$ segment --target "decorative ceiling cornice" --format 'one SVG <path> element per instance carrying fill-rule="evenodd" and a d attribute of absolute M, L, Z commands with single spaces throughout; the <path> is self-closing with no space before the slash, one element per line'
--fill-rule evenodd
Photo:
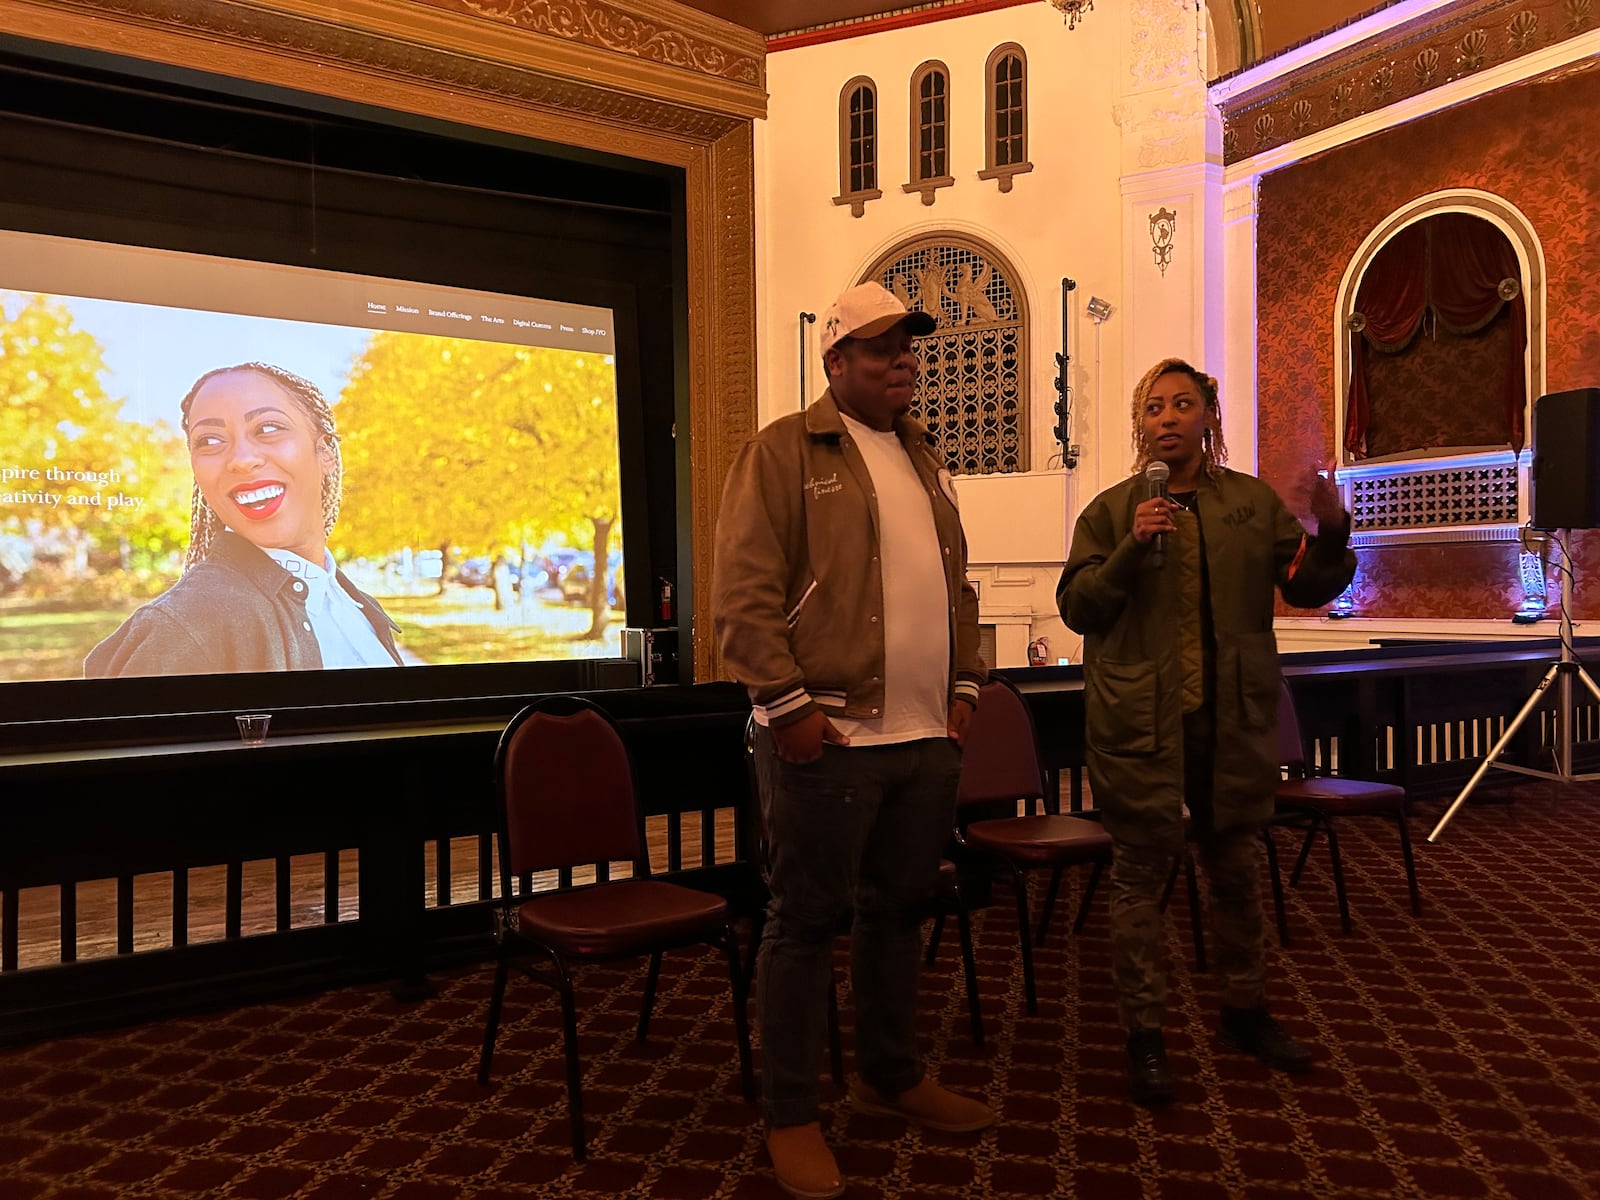
<path fill-rule="evenodd" d="M 1594 0 L 1461 0 L 1251 89 L 1232 94 L 1222 101 L 1224 163 L 1232 164 L 1493 67 L 1501 65 L 1600 27 L 1600 5 Z"/>
<path fill-rule="evenodd" d="M 760 87 L 764 87 L 764 56 L 761 50 L 752 51 L 748 43 L 752 37 L 759 44 L 760 36 L 709 18 L 684 6 L 643 3 L 618 4 L 595 0 L 416 0 L 434 7 L 485 17 L 536 34 L 582 43 L 647 61 Z"/>
<path fill-rule="evenodd" d="M 727 74 L 765 76 L 761 36 L 664 0 L 629 0 L 632 10 L 681 13 L 695 38 L 680 42 L 655 19 L 623 20 L 621 5 L 611 4 L 603 21 L 581 0 L 558 5 L 519 0 L 342 0 L 335 15 L 319 0 L 275 0 L 271 3 L 247 3 L 236 0 L 51 0 L 60 13 L 112 19 L 128 29 L 143 28 L 202 38 L 216 46 L 253 46 L 279 54 L 305 53 L 307 61 L 330 60 L 383 75 L 430 80 L 445 86 L 589 115 L 605 121 L 628 122 L 694 138 L 720 136 L 745 118 L 765 115 L 763 86 Z M 587 12 L 589 34 L 543 32 L 473 11 L 492 5 Z M 702 28 L 724 31 L 729 47 L 744 47 L 740 66 L 701 37 Z M 673 61 L 692 52 L 696 63 Z"/>

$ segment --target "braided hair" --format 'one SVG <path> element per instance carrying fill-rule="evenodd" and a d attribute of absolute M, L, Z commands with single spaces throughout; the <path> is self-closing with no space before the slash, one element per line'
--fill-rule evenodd
<path fill-rule="evenodd" d="M 182 427 L 187 436 L 192 403 L 202 387 L 215 376 L 242 371 L 250 371 L 269 378 L 291 397 L 314 423 L 320 450 L 325 450 L 332 462 L 322 473 L 321 497 L 324 519 L 324 534 L 331 534 L 337 519 L 342 498 L 342 461 L 337 430 L 331 407 L 317 386 L 306 379 L 275 365 L 258 362 L 249 362 L 212 370 L 199 377 L 181 401 Z M 205 559 L 209 553 L 217 533 L 224 528 L 223 521 L 207 503 L 196 481 L 193 487 L 191 501 L 191 539 L 184 567 L 186 571 Z"/>
<path fill-rule="evenodd" d="M 1135 456 L 1134 473 L 1142 472 L 1151 460 L 1151 449 L 1145 438 L 1143 416 L 1149 396 L 1159 378 L 1170 373 L 1180 373 L 1188 376 L 1202 396 L 1205 407 L 1205 425 L 1202 435 L 1201 471 L 1208 477 L 1215 477 L 1227 460 L 1227 451 L 1221 427 L 1220 403 L 1216 379 L 1200 371 L 1181 358 L 1162 359 L 1146 372 L 1135 387 L 1132 399 L 1132 446 Z"/>

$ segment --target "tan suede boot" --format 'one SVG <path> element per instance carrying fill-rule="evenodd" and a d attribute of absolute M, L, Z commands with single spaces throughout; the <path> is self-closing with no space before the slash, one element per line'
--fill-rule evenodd
<path fill-rule="evenodd" d="M 830 1200 L 843 1194 L 845 1186 L 834 1157 L 822 1136 L 819 1123 L 814 1122 L 806 1125 L 768 1128 L 765 1142 L 773 1165 L 775 1180 L 788 1194 L 800 1200 Z"/>
<path fill-rule="evenodd" d="M 918 1084 L 890 1100 L 858 1079 L 852 1082 L 851 1093 L 854 1104 L 859 1111 L 875 1114 L 900 1116 L 920 1126 L 940 1132 L 961 1133 L 981 1130 L 995 1123 L 997 1117 L 984 1103 L 948 1091 L 930 1077 L 925 1077 Z"/>

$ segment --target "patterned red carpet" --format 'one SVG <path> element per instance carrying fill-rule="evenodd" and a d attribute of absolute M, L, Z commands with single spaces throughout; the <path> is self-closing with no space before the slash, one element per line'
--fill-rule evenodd
<path fill-rule="evenodd" d="M 1215 980 L 1194 973 L 1181 897 L 1170 917 L 1175 993 L 1167 1037 L 1183 1080 L 1177 1105 L 1153 1116 L 1124 1102 L 1120 1038 L 1109 988 L 1103 898 L 1077 940 L 1061 924 L 1039 955 L 1040 1015 L 1023 1016 L 1013 920 L 1006 893 L 976 923 L 988 1044 L 971 1047 L 953 944 L 923 981 L 928 1059 L 946 1082 L 987 1098 L 1003 1115 L 998 1128 L 966 1138 L 905 1132 L 896 1120 L 855 1115 L 829 1084 L 830 1132 L 855 1197 L 1045 1196 L 1115 1198 L 1488 1196 L 1559 1200 L 1600 1194 L 1600 788 L 1523 787 L 1514 806 L 1475 802 L 1434 847 L 1422 843 L 1436 809 L 1413 821 L 1425 907 L 1420 920 L 1409 914 L 1392 826 L 1347 825 L 1345 855 L 1355 932 L 1341 935 L 1324 854 L 1290 898 L 1291 948 L 1274 953 L 1275 1011 L 1321 1049 L 1312 1074 L 1290 1081 L 1214 1044 Z M 483 966 L 440 978 L 438 998 L 402 1008 L 380 986 L 0 1051 L 0 1196 L 5 1200 L 152 1197 L 466 1198 L 599 1196 L 760 1198 L 780 1196 L 768 1172 L 755 1111 L 739 1098 L 721 960 L 687 953 L 668 959 L 650 1042 L 632 1039 L 642 971 L 592 970 L 579 982 L 591 1161 L 579 1167 L 568 1158 L 557 1015 L 550 992 L 514 978 L 491 1090 L 473 1080 L 491 970 Z"/>

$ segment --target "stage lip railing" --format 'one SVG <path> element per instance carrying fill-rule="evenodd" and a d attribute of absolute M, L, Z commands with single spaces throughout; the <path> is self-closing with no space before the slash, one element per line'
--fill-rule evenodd
<path fill-rule="evenodd" d="M 265 748 L 242 747 L 214 718 L 204 739 L 153 738 L 117 746 L 74 729 L 70 744 L 4 743 L 0 763 L 0 957 L 0 1017 L 0 1040 L 30 1038 L 365 979 L 416 981 L 442 964 L 472 961 L 490 954 L 488 899 L 427 903 L 430 886 L 439 897 L 438 849 L 461 837 L 485 839 L 494 827 L 492 758 L 501 728 L 529 696 L 493 695 L 428 705 L 336 706 L 306 710 L 278 727 Z M 1546 642 L 1452 643 L 1288 654 L 1282 660 L 1309 738 L 1340 743 L 1339 770 L 1402 781 L 1416 800 L 1444 795 L 1469 772 L 1474 760 L 1463 756 L 1410 761 L 1415 729 L 1495 716 L 1537 677 L 1559 646 Z M 242 863 L 360 851 L 358 919 L 16 969 L 18 892 L 39 886 L 75 896 L 78 885 L 105 879 L 132 897 L 134 878 L 226 866 L 233 881 Z M 636 761 L 645 808 L 672 830 L 674 875 L 747 902 L 758 884 L 743 827 L 734 831 L 734 861 L 717 862 L 707 848 L 732 812 L 737 825 L 751 809 L 742 745 L 749 700 L 736 684 L 714 683 L 585 692 L 616 715 Z M 1043 751 L 1052 769 L 1077 775 L 1083 766 L 1081 665 L 1004 669 L 1034 710 Z M 1400 758 L 1379 763 L 1384 726 Z M 1574 644 L 1600 658 L 1600 637 Z M 119 733 L 162 732 L 131 721 Z"/>

